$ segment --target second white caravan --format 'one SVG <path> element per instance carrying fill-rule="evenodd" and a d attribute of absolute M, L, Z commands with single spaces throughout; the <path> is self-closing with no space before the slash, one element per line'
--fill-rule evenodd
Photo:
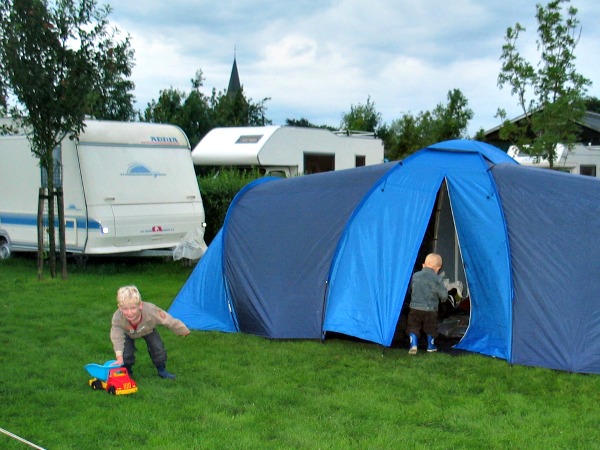
<path fill-rule="evenodd" d="M 174 249 L 194 235 L 194 242 L 200 242 L 200 252 L 194 251 L 195 257 L 199 257 L 205 247 L 203 240 L 205 215 L 201 197 L 192 162 L 189 141 L 180 128 L 170 125 L 87 120 L 85 129 L 77 139 L 65 138 L 53 154 L 60 170 L 54 177 L 63 186 L 67 253 L 88 255 L 137 254 L 155 250 Z M 37 251 L 37 216 L 39 187 L 43 185 L 45 176 L 31 152 L 30 144 L 24 133 L 0 137 L 0 253 L 6 257 L 13 251 Z"/>

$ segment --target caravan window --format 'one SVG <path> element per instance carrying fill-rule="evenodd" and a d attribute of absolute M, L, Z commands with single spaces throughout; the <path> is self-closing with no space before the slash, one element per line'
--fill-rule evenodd
<path fill-rule="evenodd" d="M 596 177 L 596 166 L 594 165 L 581 165 L 580 168 L 580 174 L 582 175 Z"/>
<path fill-rule="evenodd" d="M 310 174 L 326 172 L 335 170 L 335 154 L 326 154 L 304 153 L 304 174 Z"/>
<path fill-rule="evenodd" d="M 242 135 L 237 139 L 236 144 L 255 144 L 259 142 L 262 137 L 262 135 Z"/>

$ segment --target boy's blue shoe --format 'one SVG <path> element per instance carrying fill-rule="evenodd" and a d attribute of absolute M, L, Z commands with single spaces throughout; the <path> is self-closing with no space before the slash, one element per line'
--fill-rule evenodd
<path fill-rule="evenodd" d="M 163 378 L 164 379 L 175 379 L 176 377 L 175 375 L 167 371 L 165 366 L 162 366 L 157 368 L 158 373 L 159 377 Z"/>
<path fill-rule="evenodd" d="M 433 336 L 427 335 L 427 352 L 437 352 L 438 350 L 438 349 L 435 345 Z"/>
<path fill-rule="evenodd" d="M 409 354 L 413 355 L 417 353 L 417 348 L 418 338 L 416 334 L 414 333 L 410 333 L 409 335 L 410 341 L 410 345 Z"/>
<path fill-rule="evenodd" d="M 124 365 L 123 367 L 126 369 L 130 377 L 133 378 L 133 370 L 131 365 Z"/>

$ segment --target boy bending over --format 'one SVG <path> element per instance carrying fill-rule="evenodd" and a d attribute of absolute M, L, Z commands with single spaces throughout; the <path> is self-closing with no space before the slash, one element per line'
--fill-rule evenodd
<path fill-rule="evenodd" d="M 175 379 L 175 375 L 166 371 L 167 353 L 161 338 L 156 328 L 157 325 L 163 325 L 178 335 L 185 336 L 191 332 L 183 322 L 173 317 L 154 304 L 147 302 L 142 302 L 139 290 L 134 286 L 124 286 L 117 291 L 117 301 L 118 309 L 113 315 L 110 335 L 116 357 L 115 365 L 124 365 L 132 377 L 132 367 L 135 362 L 135 339 L 143 338 L 146 342 L 149 354 L 161 378 Z"/>

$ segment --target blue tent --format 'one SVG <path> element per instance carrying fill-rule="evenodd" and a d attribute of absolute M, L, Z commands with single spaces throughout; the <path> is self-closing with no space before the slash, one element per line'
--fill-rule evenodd
<path fill-rule="evenodd" d="M 192 329 L 246 332 L 270 338 L 323 338 L 331 331 L 390 346 L 414 268 L 427 231 L 434 218 L 436 250 L 443 255 L 446 274 L 467 284 L 472 308 L 469 326 L 457 348 L 502 358 L 510 362 L 578 372 L 600 373 L 600 202 L 600 180 L 521 166 L 499 149 L 477 141 L 457 140 L 435 144 L 418 152 L 403 161 L 283 180 L 261 179 L 242 190 L 232 202 L 223 227 L 168 310 Z"/>

